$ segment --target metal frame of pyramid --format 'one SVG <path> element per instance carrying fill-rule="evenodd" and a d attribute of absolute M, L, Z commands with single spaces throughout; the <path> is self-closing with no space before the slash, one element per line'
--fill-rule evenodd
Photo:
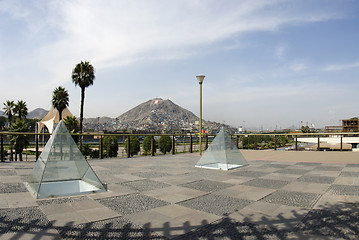
<path fill-rule="evenodd" d="M 44 198 L 75 195 L 106 191 L 105 187 L 101 182 L 87 161 L 83 156 L 66 127 L 64 123 L 60 121 L 35 164 L 31 173 L 28 178 L 27 187 L 34 196 L 36 198 Z"/>
<path fill-rule="evenodd" d="M 237 147 L 232 140 L 229 134 L 225 131 L 223 126 L 220 131 L 209 146 L 195 166 L 196 167 L 212 169 L 228 170 L 245 166 L 249 165 Z"/>

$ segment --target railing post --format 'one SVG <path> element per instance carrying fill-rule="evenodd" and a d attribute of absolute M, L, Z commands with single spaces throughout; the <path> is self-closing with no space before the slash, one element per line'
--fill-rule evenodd
<path fill-rule="evenodd" d="M 236 139 L 236 145 L 239 150 L 239 136 L 237 134 Z"/>
<path fill-rule="evenodd" d="M 131 149 L 130 146 L 130 135 L 128 135 L 127 138 L 127 158 L 130 158 L 131 157 L 130 150 Z"/>
<path fill-rule="evenodd" d="M 299 136 L 295 135 L 295 151 L 298 151 L 298 137 Z"/>
<path fill-rule="evenodd" d="M 317 151 L 320 151 L 320 135 L 318 135 L 318 142 Z"/>
<path fill-rule="evenodd" d="M 258 136 L 254 135 L 254 150 L 257 150 L 257 137 Z"/>
<path fill-rule="evenodd" d="M 192 135 L 190 135 L 190 145 L 189 152 L 192 153 L 193 151 L 193 142 Z"/>
<path fill-rule="evenodd" d="M 100 136 L 99 151 L 99 158 L 102 159 L 104 158 L 103 149 L 103 137 L 101 134 Z"/>
<path fill-rule="evenodd" d="M 155 145 L 154 136 L 152 136 L 151 139 L 151 156 L 155 156 Z"/>
<path fill-rule="evenodd" d="M 205 150 L 209 149 L 208 148 L 208 134 L 206 134 L 205 141 Z"/>
<path fill-rule="evenodd" d="M 35 156 L 37 162 L 39 155 L 39 136 L 37 133 L 35 136 L 35 146 L 36 144 L 35 149 Z"/>
<path fill-rule="evenodd" d="M 340 150 L 342 153 L 343 149 L 343 135 L 341 135 L 340 138 Z"/>
<path fill-rule="evenodd" d="M 276 152 L 277 148 L 277 139 L 275 134 L 274 136 L 274 149 Z"/>
<path fill-rule="evenodd" d="M 175 146 L 176 148 L 175 143 L 175 136 L 172 136 L 172 153 L 174 156 L 175 152 Z"/>
<path fill-rule="evenodd" d="M 1 162 L 4 162 L 4 154 L 3 139 L 3 135 L 1 134 L 0 138 L 1 136 L 1 145 L 0 149 L 1 157 Z"/>

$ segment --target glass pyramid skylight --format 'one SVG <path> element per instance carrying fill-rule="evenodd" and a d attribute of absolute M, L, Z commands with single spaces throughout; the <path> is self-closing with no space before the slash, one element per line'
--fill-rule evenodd
<path fill-rule="evenodd" d="M 232 140 L 229 134 L 225 131 L 223 126 L 220 131 L 209 146 L 195 166 L 202 168 L 217 169 L 228 170 L 241 167 L 249 165 Z"/>
<path fill-rule="evenodd" d="M 44 198 L 75 195 L 106 191 L 105 188 L 87 161 L 83 156 L 66 127 L 64 123 L 61 120 L 60 122 L 51 136 L 34 166 L 31 175 L 29 176 L 27 186 L 36 198 Z"/>

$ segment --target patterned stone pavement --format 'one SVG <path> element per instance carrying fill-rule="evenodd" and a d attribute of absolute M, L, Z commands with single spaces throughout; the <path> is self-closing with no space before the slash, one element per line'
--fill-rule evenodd
<path fill-rule="evenodd" d="M 345 159 L 340 159 L 336 162 L 314 161 L 308 162 L 308 153 L 303 154 L 303 161 L 298 161 L 298 153 L 295 161 L 257 159 L 248 160 L 249 166 L 228 171 L 203 169 L 193 167 L 199 158 L 198 153 L 133 158 L 90 160 L 90 164 L 103 182 L 107 183 L 109 192 L 70 197 L 36 200 L 27 190 L 24 184 L 34 162 L 11 162 L 0 163 L 0 239 L 259 239 L 358 239 L 359 233 L 359 160 L 351 159 L 347 164 Z M 290 154 L 285 156 L 290 160 Z"/>

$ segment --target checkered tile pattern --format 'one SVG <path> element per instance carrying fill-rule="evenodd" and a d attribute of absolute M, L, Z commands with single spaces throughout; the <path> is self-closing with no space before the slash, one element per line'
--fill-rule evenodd
<path fill-rule="evenodd" d="M 0 182 L 0 233 L 11 239 L 11 234 L 24 233 L 36 231 L 40 232 L 52 230 L 58 239 L 65 238 L 114 239 L 112 238 L 134 239 L 138 238 L 149 239 L 223 238 L 234 239 L 244 235 L 251 239 L 285 239 L 300 234 L 316 235 L 324 239 L 328 237 L 338 237 L 350 240 L 359 235 L 359 230 L 353 222 L 358 220 L 359 204 L 359 164 L 334 164 L 299 162 L 295 163 L 256 160 L 248 161 L 249 166 L 229 171 L 225 171 L 194 168 L 193 155 L 178 155 L 169 157 L 122 159 L 107 159 L 108 165 L 100 161 L 90 161 L 95 171 L 99 169 L 99 177 L 104 176 L 109 187 L 109 192 L 53 199 L 34 200 L 27 190 L 18 170 L 30 169 L 33 163 L 9 164 L 0 169 L 0 181 L 10 177 L 16 182 Z M 338 198 L 350 201 L 338 208 Z M 174 166 L 168 159 L 173 157 L 172 161 L 178 161 Z M 69 213 L 71 218 L 65 219 Z M 170 199 L 168 202 L 162 199 Z M 288 226 L 296 226 L 289 229 Z"/>

